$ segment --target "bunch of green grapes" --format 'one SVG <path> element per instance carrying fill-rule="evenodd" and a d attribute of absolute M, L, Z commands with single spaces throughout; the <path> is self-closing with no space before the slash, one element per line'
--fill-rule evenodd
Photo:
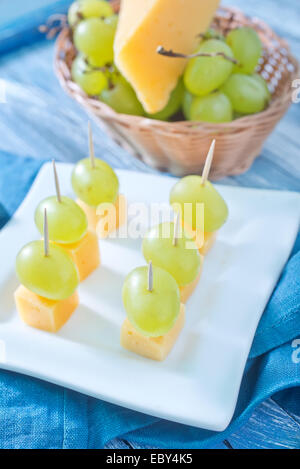
<path fill-rule="evenodd" d="M 270 101 L 271 97 L 267 84 L 263 78 L 255 72 L 262 54 L 262 46 L 259 36 L 253 28 L 243 27 L 231 31 L 225 36 L 212 28 L 201 36 L 201 42 L 188 62 L 183 75 L 179 80 L 173 91 L 165 108 L 155 114 L 146 114 L 134 90 L 114 65 L 113 45 L 118 21 L 118 17 L 107 0 L 78 0 L 69 7 L 68 21 L 73 33 L 73 38 L 78 54 L 72 65 L 72 78 L 86 94 L 100 100 L 119 113 L 142 116 L 163 121 L 176 120 L 183 115 L 186 120 L 214 123 L 230 122 L 235 118 L 259 112 L 265 109 Z M 175 60 L 171 56 L 168 60 Z"/>
<path fill-rule="evenodd" d="M 259 36 L 253 28 L 243 27 L 231 31 L 225 38 L 217 34 L 213 36 L 211 29 L 203 38 L 202 42 L 195 52 L 195 57 L 189 61 L 184 73 L 185 91 L 182 106 L 184 117 L 188 120 L 214 123 L 231 122 L 236 116 L 241 117 L 246 115 L 260 112 L 266 108 L 271 99 L 271 95 L 265 80 L 255 72 L 262 54 L 262 46 Z"/>
<path fill-rule="evenodd" d="M 112 107 L 116 112 L 137 115 L 145 115 L 144 109 L 137 98 L 133 89 L 125 79 L 116 69 L 114 65 L 114 60 L 113 45 L 118 21 L 118 17 L 114 12 L 110 4 L 105 0 L 78 0 L 70 6 L 68 14 L 68 22 L 73 34 L 74 44 L 78 52 L 78 54 L 73 62 L 71 72 L 73 81 L 77 83 L 84 92 L 88 95 L 97 98 Z M 181 101 L 179 107 L 181 107 Z"/>

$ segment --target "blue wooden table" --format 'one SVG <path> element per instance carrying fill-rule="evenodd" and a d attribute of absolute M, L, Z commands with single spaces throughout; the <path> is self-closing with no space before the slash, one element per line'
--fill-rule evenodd
<path fill-rule="evenodd" d="M 87 117 L 83 110 L 62 91 L 53 72 L 53 42 L 36 41 L 37 37 L 35 33 L 33 42 L 29 45 L 13 50 L 8 54 L 0 56 L 0 149 L 10 152 L 15 155 L 28 155 L 41 159 L 53 158 L 66 161 L 75 161 L 87 154 L 86 125 Z M 300 104 L 294 104 L 264 146 L 261 156 L 245 175 L 223 179 L 222 183 L 271 189 L 300 190 L 300 157 L 299 140 Z M 217 447 L 224 448 L 299 448 L 300 417 L 289 413 L 277 404 L 275 399 L 270 399 L 257 408 L 246 425 Z M 288 40 L 294 53 L 300 61 L 300 17 L 299 0 L 287 0 L 283 3 L 276 0 L 250 0 L 227 0 L 222 3 L 237 6 L 253 16 L 257 16 L 267 21 L 277 32 Z M 99 130 L 95 135 L 95 143 L 98 155 L 115 167 L 147 171 L 153 171 L 120 148 Z M 115 440 L 109 444 L 109 448 L 128 448 L 137 447 L 134 442 Z M 30 0 L 30 3 L 42 4 L 42 0 Z M 0 0 L 0 9 L 5 4 L 6 0 Z M 31 21 L 27 15 L 28 26 L 32 29 Z M 65 7 L 66 1 L 60 3 Z M 52 3 L 47 0 L 44 4 Z"/>

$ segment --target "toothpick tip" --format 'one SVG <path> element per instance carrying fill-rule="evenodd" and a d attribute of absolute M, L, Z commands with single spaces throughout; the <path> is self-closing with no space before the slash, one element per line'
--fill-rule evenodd
<path fill-rule="evenodd" d="M 45 206 L 44 211 L 44 253 L 46 257 L 49 255 L 49 236 L 48 227 L 47 210 Z"/>
<path fill-rule="evenodd" d="M 202 181 L 201 185 L 204 185 L 208 179 L 212 163 L 214 155 L 216 140 L 214 138 L 210 146 L 206 159 L 202 175 Z"/>
<path fill-rule="evenodd" d="M 149 261 L 148 268 L 148 291 L 151 292 L 153 291 L 153 270 L 152 261 Z"/>
<path fill-rule="evenodd" d="M 180 213 L 178 210 L 175 214 L 174 225 L 173 243 L 173 246 L 177 246 L 178 242 L 179 235 L 180 219 Z"/>
<path fill-rule="evenodd" d="M 61 203 L 61 193 L 60 189 L 59 180 L 58 178 L 56 166 L 55 159 L 52 159 L 52 163 L 54 176 L 55 186 L 57 198 L 58 202 Z"/>

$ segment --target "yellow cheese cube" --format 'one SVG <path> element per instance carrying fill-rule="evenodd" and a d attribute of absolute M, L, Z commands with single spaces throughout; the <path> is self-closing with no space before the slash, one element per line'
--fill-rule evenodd
<path fill-rule="evenodd" d="M 91 231 L 87 231 L 86 235 L 82 238 L 79 242 L 70 244 L 58 244 L 69 253 L 73 260 L 78 270 L 79 276 L 80 281 L 83 281 L 89 275 L 99 266 L 100 262 L 100 257 L 99 244 L 98 239 L 95 233 Z"/>
<path fill-rule="evenodd" d="M 185 286 L 179 287 L 180 293 L 181 302 L 184 304 L 185 304 L 192 294 L 197 286 L 201 276 L 203 268 L 203 260 L 202 258 L 201 267 L 199 273 L 194 281 L 189 284 Z"/>
<path fill-rule="evenodd" d="M 121 72 L 133 87 L 139 99 L 148 113 L 155 113 L 163 109 L 168 102 L 170 94 L 175 87 L 187 63 L 185 59 L 163 57 L 156 52 L 159 45 L 167 49 L 187 54 L 192 53 L 199 42 L 199 34 L 205 32 L 208 28 L 219 4 L 220 0 L 122 0 L 117 31 L 114 44 L 115 62 Z"/>
<path fill-rule="evenodd" d="M 124 195 L 120 194 L 117 199 L 116 203 L 114 205 L 110 204 L 104 204 L 99 206 L 96 211 L 97 221 L 96 231 L 99 238 L 104 239 L 108 237 L 112 233 L 113 233 L 127 222 L 127 203 L 126 199 Z"/>
<path fill-rule="evenodd" d="M 128 319 L 127 317 L 124 322 L 121 331 L 121 345 L 126 349 L 137 354 L 153 360 L 162 361 L 167 357 L 179 335 L 184 325 L 185 319 L 185 306 L 181 304 L 180 312 L 176 322 L 172 329 L 168 333 L 163 336 L 154 338 L 144 336 L 135 330 Z"/>
<path fill-rule="evenodd" d="M 77 292 L 65 300 L 50 300 L 37 295 L 21 285 L 14 293 L 17 309 L 22 320 L 28 325 L 35 328 L 50 332 L 57 332 L 68 320 L 78 305 L 79 301 Z"/>
<path fill-rule="evenodd" d="M 201 255 L 206 255 L 212 247 L 216 240 L 217 235 L 217 231 L 213 232 L 204 232 L 200 230 L 196 231 L 196 232 L 192 229 L 190 225 L 185 222 L 184 224 L 183 222 L 184 230 L 191 235 L 194 240 L 198 248 Z"/>
<path fill-rule="evenodd" d="M 99 238 L 103 238 L 107 237 L 110 233 L 115 231 L 127 222 L 127 203 L 126 199 L 124 195 L 120 194 L 117 199 L 115 204 L 111 210 L 107 210 L 107 213 L 96 208 L 88 205 L 81 200 L 77 199 L 77 203 L 84 211 L 87 217 L 88 223 L 88 229 L 94 232 L 98 232 Z M 102 223 L 98 224 L 101 219 L 102 221 L 104 216 L 108 217 L 107 218 L 107 224 Z"/>
<path fill-rule="evenodd" d="M 217 232 L 213 232 L 209 233 L 204 233 L 204 242 L 200 248 L 199 249 L 200 254 L 205 255 L 208 253 L 214 244 L 216 240 L 217 234 Z"/>

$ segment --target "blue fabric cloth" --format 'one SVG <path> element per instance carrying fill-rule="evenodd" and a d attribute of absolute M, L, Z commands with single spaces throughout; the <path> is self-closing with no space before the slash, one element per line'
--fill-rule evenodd
<path fill-rule="evenodd" d="M 165 421 L 97 400 L 54 385 L 11 372 L 0 371 L 0 448 L 101 448 L 113 438 L 120 437 L 153 447 L 166 448 L 205 448 L 223 440 L 245 423 L 256 406 L 271 395 L 286 408 L 297 415 L 300 415 L 300 346 L 294 339 L 300 336 L 300 256 L 298 240 L 290 260 L 285 269 L 262 318 L 258 328 L 244 375 L 235 415 L 231 424 L 225 432 L 216 433 Z M 29 158 L 17 158 L 7 154 L 0 154 L 0 224 L 12 215 L 26 194 L 42 163 Z"/>
<path fill-rule="evenodd" d="M 39 32 L 38 27 L 46 22 L 49 17 L 54 14 L 66 14 L 69 6 L 73 0 L 28 0 L 25 2 L 22 0 L 15 0 L 12 2 L 9 0 L 1 0 L 0 5 L 1 14 L 0 17 L 0 55 L 11 51 L 18 48 L 46 38 L 46 34 Z"/>

